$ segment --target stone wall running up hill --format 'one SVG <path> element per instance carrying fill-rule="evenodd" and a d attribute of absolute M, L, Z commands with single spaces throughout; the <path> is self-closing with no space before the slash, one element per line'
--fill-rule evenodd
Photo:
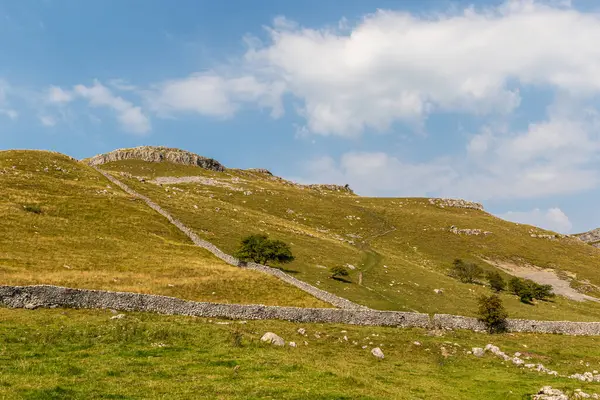
<path fill-rule="evenodd" d="M 145 146 L 123 149 L 118 149 L 108 153 L 97 155 L 88 159 L 84 160 L 87 164 L 94 166 L 100 165 L 116 161 L 133 159 L 151 162 L 161 162 L 166 161 L 178 164 L 187 165 L 198 166 L 202 168 L 221 172 L 225 170 L 225 167 L 217 161 L 213 159 L 200 156 L 194 153 L 179 149 L 163 147 Z"/>
<path fill-rule="evenodd" d="M 191 239 L 194 244 L 207 250 L 228 264 L 239 267 L 243 267 L 269 274 L 308 293 L 321 300 L 340 308 L 349 309 L 367 309 L 367 307 L 362 306 L 328 292 L 315 287 L 307 283 L 289 275 L 278 269 L 254 263 L 243 263 L 231 255 L 225 253 L 213 244 L 202 239 L 194 232 L 149 198 L 140 194 L 108 173 L 94 167 L 99 172 L 112 182 L 128 193 L 143 200 L 148 206 L 166 218 L 181 231 Z"/>

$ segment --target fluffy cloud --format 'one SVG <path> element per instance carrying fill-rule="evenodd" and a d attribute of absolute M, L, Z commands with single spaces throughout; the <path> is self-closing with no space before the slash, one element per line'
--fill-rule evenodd
<path fill-rule="evenodd" d="M 578 12 L 566 2 L 543 3 L 525 0 L 514 0 L 492 8 L 466 8 L 462 12 L 426 16 L 382 10 L 366 16 L 352 27 L 346 21 L 337 28 L 309 29 L 279 17 L 268 29 L 268 38 L 264 44 L 255 38 L 247 39 L 249 48 L 240 62 L 228 68 L 226 73 L 210 72 L 164 83 L 153 95 L 154 106 L 161 111 L 184 111 L 221 116 L 231 115 L 242 103 L 255 102 L 280 110 L 278 97 L 287 92 L 300 101 L 299 113 L 306 119 L 307 130 L 318 134 L 347 136 L 356 135 L 367 129 L 384 130 L 396 122 L 419 123 L 430 114 L 439 111 L 461 112 L 482 115 L 509 113 L 521 104 L 519 87 L 526 85 L 549 87 L 580 96 L 596 95 L 600 90 L 600 50 L 596 40 L 600 35 L 600 14 Z"/>
<path fill-rule="evenodd" d="M 363 195 L 396 196 L 426 196 L 438 192 L 441 188 L 449 186 L 457 176 L 456 171 L 451 167 L 442 163 L 416 164 L 404 162 L 397 158 L 381 152 L 352 152 L 342 155 L 338 163 L 330 157 L 325 157 L 313 160 L 306 164 L 304 177 L 299 181 L 328 183 L 333 182 L 341 184 L 349 183 L 353 190 Z"/>
<path fill-rule="evenodd" d="M 0 79 L 0 115 L 5 116 L 13 120 L 18 119 L 18 112 L 10 107 L 8 100 L 8 94 L 10 87 L 6 81 Z"/>
<path fill-rule="evenodd" d="M 47 127 L 51 127 L 56 125 L 57 121 L 53 116 L 47 115 L 42 115 L 38 117 L 39 120 L 42 125 Z"/>
<path fill-rule="evenodd" d="M 86 99 L 91 107 L 105 107 L 114 110 L 117 114 L 118 121 L 123 127 L 127 131 L 138 134 L 143 134 L 148 132 L 151 128 L 150 120 L 143 112 L 141 108 L 126 100 L 119 96 L 113 94 L 111 90 L 96 80 L 92 86 L 77 85 L 70 91 L 54 86 L 49 89 L 47 93 L 47 99 L 48 103 L 60 105 L 69 103 L 77 99 Z M 56 123 L 56 119 L 50 116 L 43 116 L 40 120 L 44 126 L 52 126 Z"/>
<path fill-rule="evenodd" d="M 530 124 L 527 129 L 514 132 L 506 129 L 487 127 L 469 140 L 463 152 L 422 163 L 415 163 L 380 152 L 346 153 L 337 161 L 329 158 L 314 160 L 306 165 L 305 178 L 323 181 L 328 179 L 338 183 L 348 183 L 360 193 L 370 195 L 394 195 L 459 197 L 480 201 L 505 199 L 536 198 L 560 194 L 576 193 L 597 187 L 600 183 L 600 175 L 598 167 L 600 144 L 600 123 L 595 112 L 590 109 L 579 110 L 574 103 L 571 110 L 561 101 L 562 107 L 550 106 L 548 120 Z"/>
<path fill-rule="evenodd" d="M 567 215 L 559 208 L 551 208 L 545 211 L 536 208 L 536 209 L 526 212 L 516 212 L 510 211 L 506 213 L 498 215 L 498 217 L 514 222 L 527 224 L 562 233 L 569 233 L 572 228 L 572 224 Z"/>
<path fill-rule="evenodd" d="M 261 107 L 270 108 L 272 117 L 276 117 L 282 114 L 283 108 L 281 101 L 283 86 L 276 82 L 268 84 L 260 82 L 255 76 L 244 76 L 232 78 L 226 78 L 212 72 L 201 74 L 195 74 L 184 79 L 167 81 L 158 85 L 152 90 L 145 94 L 152 109 L 162 116 L 168 116 L 180 112 L 191 112 L 214 117 L 230 117 L 239 109 L 242 104 L 253 103 L 258 103 Z"/>
<path fill-rule="evenodd" d="M 67 103 L 73 100 L 73 95 L 67 91 L 66 91 L 59 87 L 55 86 L 52 86 L 48 89 L 47 98 L 50 103 L 56 103 L 58 104 Z"/>

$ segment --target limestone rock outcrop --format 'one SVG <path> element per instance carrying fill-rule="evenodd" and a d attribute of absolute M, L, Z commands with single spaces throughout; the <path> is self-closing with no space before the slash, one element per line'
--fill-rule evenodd
<path fill-rule="evenodd" d="M 220 172 L 225 170 L 225 167 L 217 161 L 213 159 L 201 156 L 191 152 L 175 148 L 148 146 L 139 146 L 141 147 L 119 149 L 103 154 L 98 155 L 84 160 L 87 164 L 94 166 L 100 165 L 116 161 L 134 159 L 151 162 L 171 162 L 177 164 L 196 166 L 206 169 Z"/>

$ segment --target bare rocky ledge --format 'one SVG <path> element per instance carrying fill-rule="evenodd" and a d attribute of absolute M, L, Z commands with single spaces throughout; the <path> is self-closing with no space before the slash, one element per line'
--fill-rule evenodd
<path fill-rule="evenodd" d="M 179 149 L 164 147 L 144 146 L 133 148 L 118 149 L 104 154 L 97 155 L 83 161 L 92 166 L 95 166 L 117 161 L 135 159 L 150 162 L 162 162 L 166 161 L 178 164 L 196 166 L 206 169 L 221 172 L 225 170 L 225 167 L 217 161 L 213 159 L 201 156 L 191 152 Z"/>

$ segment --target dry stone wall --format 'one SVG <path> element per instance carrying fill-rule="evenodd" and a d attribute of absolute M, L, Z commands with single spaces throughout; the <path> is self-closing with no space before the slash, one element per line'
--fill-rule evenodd
<path fill-rule="evenodd" d="M 243 267 L 272 275 L 308 293 L 321 300 L 340 308 L 349 309 L 367 309 L 367 308 L 335 295 L 317 288 L 305 282 L 291 276 L 278 269 L 254 263 L 248 263 L 240 262 L 237 258 L 225 253 L 213 244 L 202 239 L 194 232 L 149 198 L 138 193 L 122 182 L 106 172 L 94 167 L 99 172 L 116 185 L 131 195 L 141 199 L 150 207 L 163 216 L 190 238 L 194 244 L 207 250 L 225 262 L 234 266 Z"/>
<path fill-rule="evenodd" d="M 46 285 L 36 286 L 0 286 L 0 303 L 8 307 L 33 309 L 41 307 L 47 308 L 66 307 L 70 308 L 111 309 L 123 311 L 133 311 L 152 312 L 170 315 L 183 315 L 203 317 L 256 320 L 261 319 L 274 319 L 308 323 L 340 323 L 358 325 L 411 327 L 428 327 L 430 322 L 427 314 L 368 310 L 324 308 L 305 308 L 253 305 L 223 304 L 188 301 L 166 296 L 68 288 Z"/>
<path fill-rule="evenodd" d="M 122 292 L 66 288 L 48 285 L 35 286 L 0 286 L 0 304 L 8 307 L 30 309 L 63 307 L 67 308 L 108 309 L 123 311 L 151 312 L 169 315 L 182 315 L 202 317 L 253 320 L 263 320 L 274 319 L 302 323 L 338 323 L 368 326 L 388 326 L 408 328 L 412 327 L 451 330 L 462 329 L 480 332 L 485 330 L 485 326 L 475 318 L 441 314 L 437 314 L 430 318 L 429 314 L 405 312 L 352 309 L 304 308 L 257 305 L 222 304 L 190 301 L 164 296 Z M 507 331 L 512 332 L 519 332 L 595 336 L 600 336 L 600 322 L 541 321 L 510 319 L 507 322 Z"/>

